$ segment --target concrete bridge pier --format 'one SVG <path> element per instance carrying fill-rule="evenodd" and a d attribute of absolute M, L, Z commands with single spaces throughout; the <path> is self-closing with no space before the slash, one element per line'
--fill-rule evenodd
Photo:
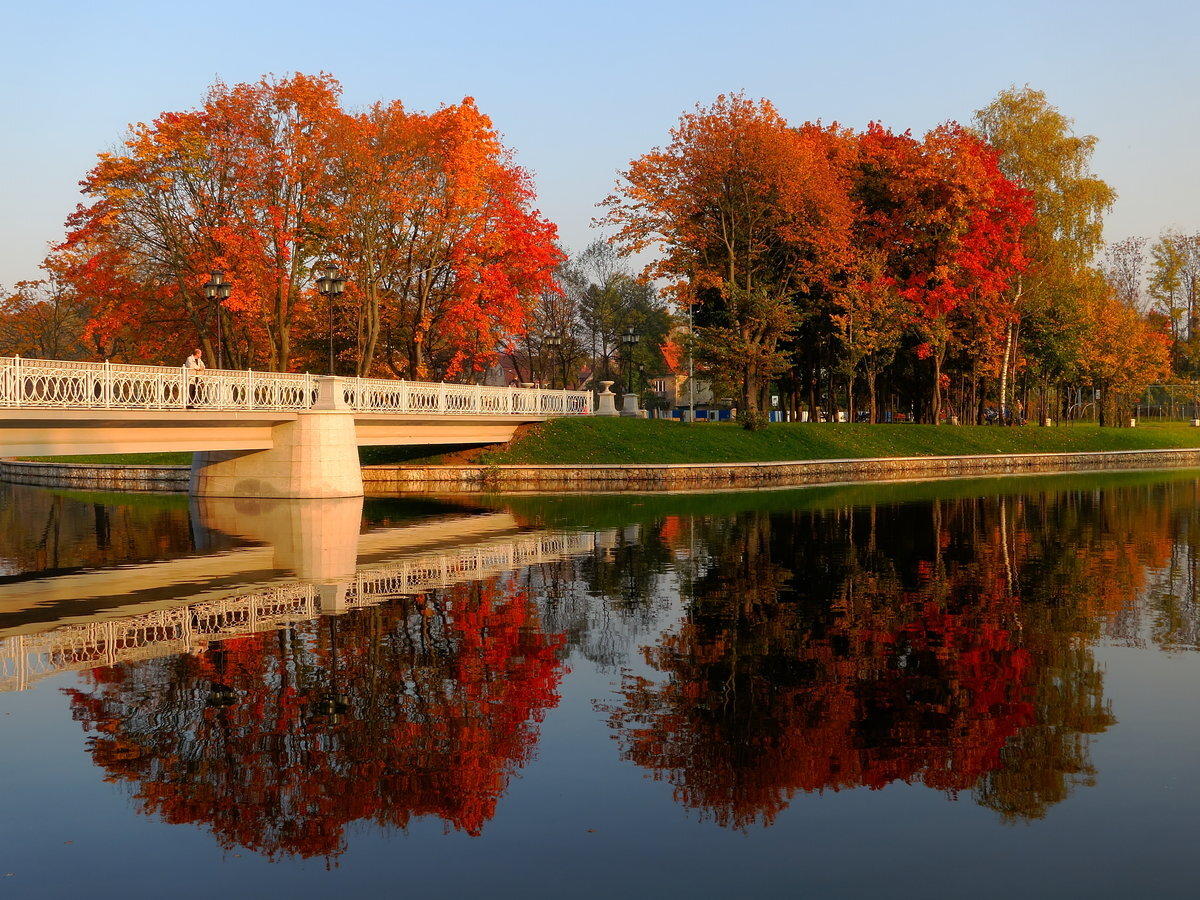
<path fill-rule="evenodd" d="M 361 497 L 364 493 L 359 461 L 354 414 L 346 404 L 337 377 L 324 377 L 320 379 L 318 399 L 311 409 L 299 412 L 295 421 L 272 426 L 273 447 L 264 450 L 242 451 L 202 451 L 194 453 L 189 490 L 194 497 L 291 498 L 295 499 Z"/>

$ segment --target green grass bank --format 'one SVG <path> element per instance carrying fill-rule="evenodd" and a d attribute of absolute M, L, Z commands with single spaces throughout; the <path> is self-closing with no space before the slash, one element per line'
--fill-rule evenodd
<path fill-rule="evenodd" d="M 554 419 L 528 429 L 508 446 L 481 449 L 471 462 L 484 465 L 625 464 L 758 462 L 918 456 L 942 456 L 1061 452 L 1093 452 L 1200 447 L 1200 429 L 1177 423 L 1116 429 L 1087 425 L 1040 427 L 885 425 L 834 423 L 777 423 L 754 433 L 731 423 L 699 423 L 688 425 L 668 420 L 583 417 Z M 362 448 L 361 455 L 365 464 L 462 462 L 460 453 L 416 455 L 418 448 Z"/>

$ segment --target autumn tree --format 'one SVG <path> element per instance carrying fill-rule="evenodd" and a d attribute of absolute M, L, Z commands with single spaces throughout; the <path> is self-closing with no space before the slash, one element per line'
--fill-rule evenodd
<path fill-rule="evenodd" d="M 234 291 L 224 306 L 231 312 L 235 358 L 264 354 L 267 368 L 287 371 L 293 355 L 293 332 L 307 303 L 301 294 L 324 250 L 325 226 L 332 214 L 329 161 L 333 151 L 332 135 L 344 119 L 337 101 L 341 87 L 330 77 L 296 75 L 289 79 L 215 88 L 206 105 L 210 133 L 218 137 L 208 143 L 208 152 L 232 186 L 221 209 L 223 219 L 215 232 L 224 266 L 233 275 Z"/>
<path fill-rule="evenodd" d="M 1014 312 L 1005 341 L 1004 366 L 1001 375 L 1001 405 L 1007 404 L 1008 378 L 1024 345 L 1036 375 L 1045 382 L 1070 376 L 1077 362 L 1078 332 L 1083 325 L 1079 297 L 1085 292 L 1096 255 L 1102 248 L 1103 217 L 1117 198 L 1114 189 L 1090 172 L 1090 162 L 1097 140 L 1094 136 L 1074 134 L 1071 120 L 1049 103 L 1044 93 L 1028 87 L 1003 90 L 991 103 L 974 113 L 974 129 L 999 153 L 1000 170 L 1032 196 L 1036 216 L 1025 227 L 1024 241 L 1029 267 L 1015 282 L 1009 299 Z"/>
<path fill-rule="evenodd" d="M 1151 247 L 1149 294 L 1158 309 L 1167 319 L 1170 326 L 1176 373 L 1193 378 L 1200 374 L 1200 234 L 1189 235 L 1166 231 Z"/>
<path fill-rule="evenodd" d="M 339 105 L 340 86 L 332 77 L 297 75 L 230 87 L 217 82 L 199 110 L 164 114 L 152 123 L 136 125 L 117 153 L 104 154 L 82 185 L 91 202 L 71 216 L 68 236 L 50 258 L 53 271 L 94 306 L 88 330 L 98 344 L 114 347 L 119 337 L 130 355 L 160 363 L 197 339 L 210 357 L 233 365 L 285 370 L 323 359 L 331 341 L 357 374 L 383 372 L 410 377 L 453 377 L 477 371 L 523 326 L 560 257 L 554 245 L 554 226 L 536 214 L 530 177 L 512 162 L 490 122 L 469 99 L 431 114 L 407 113 L 399 103 L 377 105 L 359 116 L 347 115 Z M 351 282 L 337 309 L 320 299 L 313 287 L 320 268 L 339 264 Z M 208 300 L 202 287 L 216 269 L 234 285 L 230 297 L 218 304 Z"/>
<path fill-rule="evenodd" d="M 90 349 L 83 335 L 86 319 L 86 310 L 67 287 L 51 278 L 19 282 L 11 292 L 0 291 L 0 355 L 18 355 L 48 359 L 82 359 L 88 357 Z"/>
<path fill-rule="evenodd" d="M 936 127 L 919 141 L 908 133 L 896 134 L 875 123 L 860 137 L 855 195 L 860 205 L 860 224 L 856 234 L 857 251 L 872 279 L 864 285 L 860 276 L 851 280 L 859 296 L 876 297 L 876 306 L 893 290 L 912 307 L 910 322 L 918 337 L 917 355 L 932 362 L 930 417 L 935 424 L 940 418 L 945 361 L 952 345 L 963 345 L 962 322 L 1007 317 L 1001 307 L 1004 290 L 1024 264 L 1019 236 L 1032 211 L 1024 195 L 1000 173 L 994 152 L 977 138 L 953 123 Z M 889 315 L 887 303 L 879 309 Z"/>
<path fill-rule="evenodd" d="M 738 385 L 742 409 L 759 410 L 768 383 L 784 365 L 779 343 L 790 335 L 805 313 L 804 300 L 841 267 L 848 251 L 852 212 L 843 173 L 821 129 L 792 129 L 767 100 L 753 101 L 739 95 L 720 96 L 712 105 L 684 115 L 671 133 L 671 142 L 634 160 L 603 204 L 608 210 L 601 223 L 617 228 L 613 239 L 625 254 L 656 248 L 660 255 L 645 268 L 644 276 L 666 280 L 670 296 L 679 304 L 697 304 L 700 344 L 713 352 L 704 358 L 715 375 Z"/>
<path fill-rule="evenodd" d="M 196 335 L 209 358 L 216 360 L 216 312 L 203 296 L 201 272 L 213 266 L 219 252 L 213 236 L 222 188 L 219 175 L 203 162 L 203 116 L 198 112 L 166 114 L 150 125 L 140 124 L 126 137 L 121 153 L 104 153 L 81 185 L 92 201 L 69 217 L 67 238 L 52 253 L 46 264 L 91 307 L 87 335 L 98 345 L 146 361 L 163 362 L 156 354 L 164 336 Z M 155 333 L 154 345 L 139 340 L 138 331 Z"/>
<path fill-rule="evenodd" d="M 50 261 L 81 294 L 96 299 L 89 329 L 101 343 L 121 335 L 131 355 L 152 359 L 163 353 L 165 336 L 175 336 L 177 347 L 192 343 L 186 336 L 194 333 L 214 361 L 286 370 L 291 362 L 293 329 L 304 306 L 302 291 L 321 249 L 320 224 L 328 216 L 327 165 L 330 133 L 339 125 L 338 85 L 330 76 L 297 76 L 229 87 L 218 81 L 199 110 L 163 114 L 154 123 L 136 125 L 118 153 L 104 153 L 82 185 L 92 204 L 80 207 L 68 221 L 69 233 Z M 232 296 L 216 305 L 205 296 L 203 286 L 213 270 L 223 270 L 233 283 Z"/>
<path fill-rule="evenodd" d="M 454 377 L 482 372 L 495 361 L 497 350 L 519 340 L 540 298 L 554 289 L 553 271 L 563 257 L 555 243 L 556 229 L 533 208 L 534 193 L 529 174 L 513 163 L 492 124 L 469 97 L 429 114 L 406 112 L 399 103 L 379 104 L 353 119 L 343 136 L 338 163 L 338 232 L 345 237 L 333 246 L 345 261 L 358 305 L 355 349 L 358 375 L 376 371 L 409 378 Z"/>
<path fill-rule="evenodd" d="M 1166 380 L 1171 372 L 1170 337 L 1137 310 L 1122 302 L 1099 274 L 1094 273 L 1090 290 L 1080 296 L 1087 324 L 1082 333 L 1082 361 L 1079 375 L 1093 388 L 1099 391 L 1099 423 L 1104 425 L 1129 419 L 1132 414 L 1132 405 L 1148 385 Z"/>
<path fill-rule="evenodd" d="M 864 253 L 860 256 L 844 291 L 839 294 L 831 320 L 843 348 L 842 366 L 851 386 L 850 408 L 854 408 L 852 387 L 856 376 L 861 375 L 867 386 L 870 422 L 878 422 L 877 386 L 880 374 L 892 363 L 913 315 L 911 306 L 900 293 L 895 278 L 884 271 L 881 254 Z"/>

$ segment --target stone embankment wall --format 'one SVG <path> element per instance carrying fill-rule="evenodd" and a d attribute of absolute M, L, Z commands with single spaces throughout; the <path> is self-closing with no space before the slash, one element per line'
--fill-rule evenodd
<path fill-rule="evenodd" d="M 552 466 L 369 466 L 361 469 L 366 494 L 520 491 L 666 491 L 791 486 L 844 482 L 922 479 L 1061 472 L 1200 467 L 1200 449 L 1108 452 L 854 459 L 758 463 Z M 15 483 L 109 490 L 187 491 L 190 469 L 186 466 L 119 466 L 11 461 L 0 461 L 0 478 Z"/>
<path fill-rule="evenodd" d="M 11 460 L 0 460 L 0 478 L 11 483 L 65 487 L 95 490 L 185 492 L 189 489 L 190 466 L 155 466 L 102 465 L 71 463 L 30 462 Z"/>
<path fill-rule="evenodd" d="M 1110 452 L 855 459 L 757 463 L 557 466 L 372 466 L 362 469 L 366 494 L 502 491 L 667 491 L 765 487 L 864 481 L 920 479 L 1082 471 L 1200 467 L 1200 449 Z"/>

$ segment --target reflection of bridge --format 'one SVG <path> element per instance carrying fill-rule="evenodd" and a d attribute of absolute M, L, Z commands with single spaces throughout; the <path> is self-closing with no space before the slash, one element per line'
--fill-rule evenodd
<path fill-rule="evenodd" d="M 0 631 L 0 691 L 24 690 L 38 680 L 62 672 L 197 651 L 210 641 L 282 628 L 291 623 L 376 604 L 391 598 L 483 579 L 523 567 L 591 552 L 594 544 L 593 534 L 572 532 L 538 532 L 489 539 L 474 546 L 452 550 L 426 551 L 398 561 L 361 569 L 348 579 L 330 584 L 299 582 L 270 586 L 256 592 L 154 610 L 129 616 L 65 625 L 49 631 L 29 633 L 26 628 Z"/>
<path fill-rule="evenodd" d="M 359 445 L 481 444 L 508 441 L 519 425 L 565 415 L 585 415 L 591 413 L 591 392 L 347 378 L 303 374 L 213 370 L 196 373 L 182 368 L 20 359 L 0 357 L 0 456 L 57 455 L 122 452 L 196 451 L 191 492 L 211 496 L 339 497 L 363 495 L 357 453 Z"/>

